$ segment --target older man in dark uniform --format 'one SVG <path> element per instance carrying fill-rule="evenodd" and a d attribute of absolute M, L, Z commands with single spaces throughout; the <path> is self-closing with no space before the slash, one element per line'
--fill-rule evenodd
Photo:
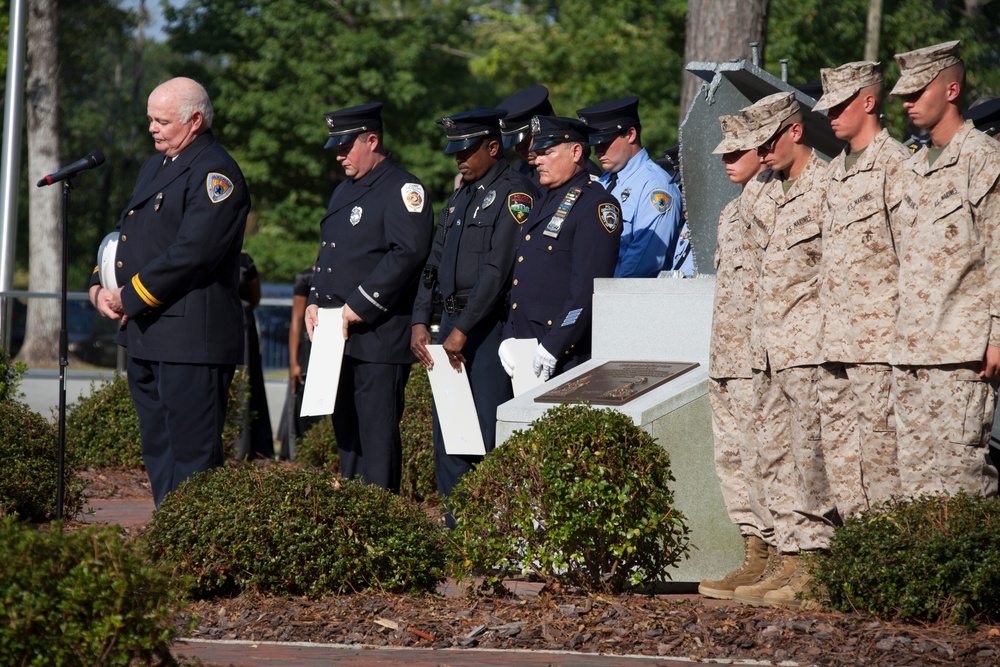
<path fill-rule="evenodd" d="M 329 132 L 326 148 L 337 148 L 337 158 L 349 178 L 335 188 L 321 226 L 321 246 L 304 320 L 311 339 L 318 320 L 319 308 L 343 308 L 343 333 L 346 343 L 333 420 L 342 474 L 346 479 L 360 475 L 365 482 L 398 492 L 401 474 L 401 444 L 399 424 L 404 408 L 404 390 L 414 358 L 410 350 L 410 327 L 413 303 L 433 232 L 433 220 L 422 183 L 400 167 L 383 148 L 381 103 L 371 103 L 325 114 Z"/>
<path fill-rule="evenodd" d="M 139 419 L 142 453 L 157 506 L 190 475 L 222 465 L 224 459 L 221 439 L 230 385 L 236 365 L 243 362 L 243 317 L 238 290 L 240 250 L 251 199 L 241 169 L 211 135 L 213 109 L 205 89 L 193 80 L 178 77 L 158 86 L 148 98 L 149 129 L 158 153 L 142 166 L 133 194 L 115 229 L 120 233 L 116 254 L 115 289 L 103 289 L 95 272 L 90 285 L 90 300 L 105 317 L 123 320 L 117 341 L 128 348 L 128 382 Z"/>
<path fill-rule="evenodd" d="M 537 115 L 532 121 L 533 150 L 537 155 L 537 165 L 541 184 L 549 189 L 544 200 L 533 209 L 527 221 L 523 224 L 515 262 L 510 308 L 503 338 L 536 338 L 539 342 L 533 361 L 533 372 L 546 380 L 589 359 L 591 346 L 592 301 L 595 277 L 613 277 L 623 225 L 618 201 L 600 185 L 591 181 L 586 166 L 587 125 L 575 119 Z M 513 373 L 510 360 L 501 358 L 509 374 Z"/>
<path fill-rule="evenodd" d="M 526 221 L 538 194 L 530 180 L 512 169 L 502 153 L 500 121 L 503 110 L 479 108 L 442 119 L 448 141 L 444 152 L 454 156 L 463 181 L 443 209 L 414 309 L 410 348 L 428 370 L 434 366 L 427 347 L 431 340 L 429 328 L 435 301 L 443 307 L 439 337 L 455 369 L 466 368 L 487 453 L 495 447 L 496 407 L 512 397 L 511 385 L 500 363 L 498 354 L 520 225 Z M 456 483 L 478 461 L 480 457 L 447 455 L 436 412 L 433 426 L 435 469 L 439 493 L 447 499 Z M 449 513 L 446 518 L 450 526 L 454 522 Z"/>

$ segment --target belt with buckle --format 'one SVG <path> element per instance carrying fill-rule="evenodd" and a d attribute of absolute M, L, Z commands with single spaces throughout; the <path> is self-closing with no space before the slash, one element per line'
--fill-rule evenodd
<path fill-rule="evenodd" d="M 467 306 L 468 302 L 469 290 L 462 290 L 440 300 L 444 312 L 450 315 L 454 315 L 460 313 Z"/>

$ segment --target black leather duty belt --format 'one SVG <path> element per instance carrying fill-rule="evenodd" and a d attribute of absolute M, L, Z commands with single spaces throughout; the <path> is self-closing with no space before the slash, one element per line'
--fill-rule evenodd
<path fill-rule="evenodd" d="M 460 291 L 438 301 L 446 314 L 453 315 L 460 313 L 467 306 L 468 302 L 469 291 Z"/>

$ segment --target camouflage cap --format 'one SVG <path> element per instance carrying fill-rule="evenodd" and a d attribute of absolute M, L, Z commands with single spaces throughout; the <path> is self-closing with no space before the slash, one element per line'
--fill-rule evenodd
<path fill-rule="evenodd" d="M 866 87 L 882 83 L 883 79 L 879 62 L 861 61 L 844 64 L 836 68 L 824 68 L 820 70 L 823 94 L 812 109 L 818 111 L 832 108 L 848 100 L 859 91 Z"/>
<path fill-rule="evenodd" d="M 787 124 L 787 120 L 800 110 L 800 106 L 793 92 L 781 92 L 764 97 L 750 106 L 743 109 L 740 114 L 748 128 L 747 144 L 758 147 L 765 143 Z"/>
<path fill-rule="evenodd" d="M 894 95 L 905 95 L 919 92 L 932 82 L 942 70 L 957 64 L 961 62 L 959 47 L 961 41 L 951 41 L 900 54 L 893 56 L 901 68 L 901 76 L 890 93 Z"/>
<path fill-rule="evenodd" d="M 757 149 L 757 145 L 752 145 L 747 141 L 749 134 L 745 120 L 740 116 L 723 115 L 719 117 L 722 134 L 722 140 L 711 153 L 714 154 L 724 154 Z"/>

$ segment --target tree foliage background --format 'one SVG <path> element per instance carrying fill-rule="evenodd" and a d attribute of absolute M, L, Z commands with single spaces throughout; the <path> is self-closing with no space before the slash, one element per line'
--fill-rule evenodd
<path fill-rule="evenodd" d="M 548 85 L 557 114 L 572 116 L 579 107 L 634 93 L 642 97 L 643 141 L 654 158 L 676 141 L 685 35 L 686 0 L 610 0 L 600 4 L 568 0 L 196 0 L 162 5 L 167 24 L 165 42 L 138 39 L 142 17 L 120 0 L 63 0 L 60 4 L 61 153 L 65 164 L 95 149 L 105 152 L 107 165 L 83 176 L 71 199 L 71 289 L 83 289 L 99 242 L 126 204 L 140 164 L 153 150 L 146 130 L 145 103 L 149 90 L 168 76 L 189 75 L 205 84 L 217 109 L 215 133 L 239 161 L 250 183 L 254 206 L 246 241 L 265 282 L 287 282 L 316 258 L 319 222 L 333 188 L 343 176 L 333 153 L 322 149 L 326 136 L 323 112 L 376 99 L 385 102 L 386 142 L 397 160 L 423 180 L 434 203 L 444 202 L 455 174 L 455 163 L 441 152 L 444 142 L 437 118 L 477 106 L 492 106 L 517 89 L 537 83 Z M 891 54 L 946 40 L 961 39 L 969 71 L 969 102 L 1000 93 L 1000 0 L 885 0 L 880 52 L 890 86 L 899 75 Z M 788 58 L 790 82 L 818 80 L 820 69 L 863 58 L 867 0 L 770 0 L 765 67 L 777 76 L 781 59 Z M 898 99 L 888 98 L 887 114 L 890 131 L 900 139 L 909 136 Z M 1 51 L 5 56 L 10 0 L 0 0 Z M 26 212 L 21 212 L 20 236 L 27 234 Z M 18 256 L 22 266 L 28 262 L 25 242 Z M 42 175 L 24 175 L 25 189 Z"/>

